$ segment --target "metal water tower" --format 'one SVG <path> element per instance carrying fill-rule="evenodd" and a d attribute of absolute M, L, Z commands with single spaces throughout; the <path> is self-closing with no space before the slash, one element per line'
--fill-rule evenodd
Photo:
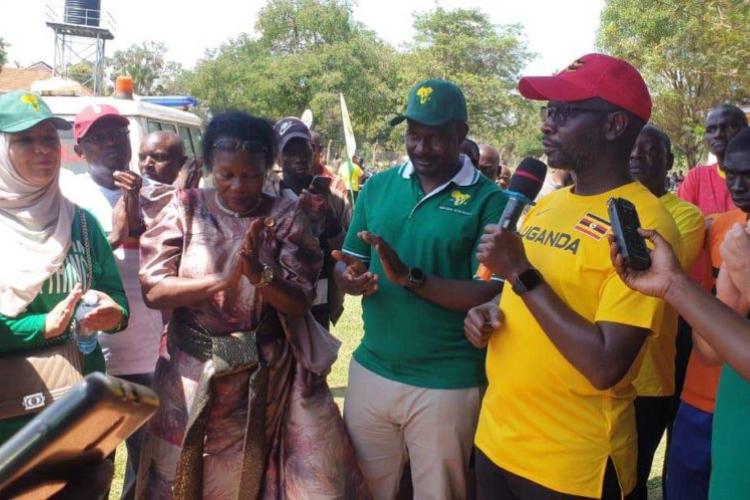
<path fill-rule="evenodd" d="M 54 75 L 69 79 L 71 68 L 79 64 L 89 66 L 92 70 L 91 77 L 82 83 L 91 87 L 96 95 L 100 95 L 104 92 L 105 84 L 104 64 L 105 60 L 105 41 L 114 39 L 114 20 L 110 14 L 101 10 L 101 0 L 63 0 L 65 1 L 47 4 L 47 25 L 55 32 Z"/>

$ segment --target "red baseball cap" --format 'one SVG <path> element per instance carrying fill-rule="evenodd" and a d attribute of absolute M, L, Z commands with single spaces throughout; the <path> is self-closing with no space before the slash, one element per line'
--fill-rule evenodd
<path fill-rule="evenodd" d="M 87 133 L 91 126 L 103 118 L 110 117 L 121 123 L 123 125 L 127 126 L 129 123 L 128 119 L 124 116 L 113 106 L 105 104 L 91 104 L 79 112 L 74 119 L 73 134 L 76 142 L 80 141 Z"/>
<path fill-rule="evenodd" d="M 633 113 L 648 122 L 651 114 L 652 104 L 648 87 L 637 69 L 622 59 L 599 53 L 592 53 L 579 58 L 566 68 L 553 76 L 531 76 L 521 78 L 518 87 L 521 94 L 528 99 L 539 100 L 571 102 L 594 98 L 599 98 Z"/>

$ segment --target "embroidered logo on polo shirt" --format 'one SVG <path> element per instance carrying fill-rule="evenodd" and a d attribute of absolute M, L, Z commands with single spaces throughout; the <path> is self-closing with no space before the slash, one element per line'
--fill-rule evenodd
<path fill-rule="evenodd" d="M 427 104 L 430 101 L 433 90 L 431 87 L 420 87 L 416 93 L 420 100 L 420 104 L 423 105 Z"/>
<path fill-rule="evenodd" d="M 471 195 L 462 192 L 458 190 L 453 190 L 450 195 L 454 205 L 456 207 L 464 205 L 471 197 Z"/>
<path fill-rule="evenodd" d="M 578 222 L 574 227 L 575 230 L 597 240 L 601 240 L 611 230 L 611 225 L 608 221 L 589 212 L 587 212 Z"/>

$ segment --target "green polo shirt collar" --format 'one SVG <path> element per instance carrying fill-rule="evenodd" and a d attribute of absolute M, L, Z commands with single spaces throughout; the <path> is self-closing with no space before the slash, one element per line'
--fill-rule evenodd
<path fill-rule="evenodd" d="M 470 160 L 466 155 L 460 154 L 458 159 L 463 163 L 458 172 L 449 180 L 421 198 L 411 211 L 412 215 L 417 208 L 432 197 L 438 195 L 445 189 L 452 184 L 462 187 L 466 187 L 474 185 L 478 181 L 481 174 L 473 165 Z M 401 167 L 400 176 L 404 179 L 410 181 L 415 173 L 413 165 L 410 160 Z"/>

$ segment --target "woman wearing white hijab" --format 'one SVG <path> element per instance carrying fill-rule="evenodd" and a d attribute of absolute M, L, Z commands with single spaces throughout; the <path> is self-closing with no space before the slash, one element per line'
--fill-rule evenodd
<path fill-rule="evenodd" d="M 59 342 L 71 342 L 70 324 L 83 290 L 91 289 L 98 295 L 99 305 L 83 319 L 83 327 L 112 333 L 121 330 L 127 322 L 128 306 L 120 277 L 107 239 L 95 218 L 75 205 L 61 195 L 58 181 L 61 164 L 61 145 L 57 129 L 70 129 L 70 123 L 53 116 L 46 104 L 35 94 L 17 91 L 0 96 L 0 243 L 2 247 L 0 267 L 0 364 L 5 356 L 17 356 Z M 22 416 L 0 421 L 0 443 L 5 441 L 31 417 Z M 84 372 L 104 371 L 104 359 L 99 346 L 83 359 Z"/>

